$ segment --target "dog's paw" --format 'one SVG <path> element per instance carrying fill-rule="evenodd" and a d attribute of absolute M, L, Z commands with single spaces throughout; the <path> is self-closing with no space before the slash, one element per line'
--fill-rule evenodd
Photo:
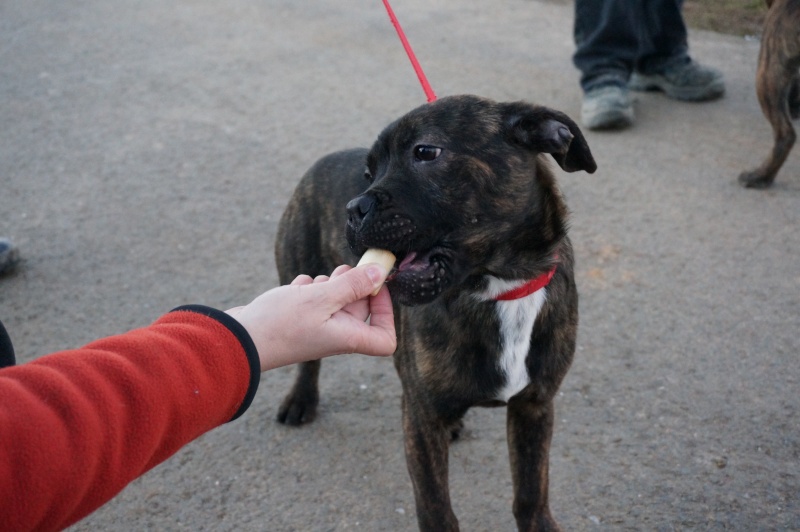
<path fill-rule="evenodd" d="M 562 532 L 562 529 L 551 515 L 549 509 L 545 509 L 544 513 L 525 518 L 517 518 L 518 529 L 523 530 L 539 532 Z"/>
<path fill-rule="evenodd" d="M 738 181 L 744 188 L 764 189 L 770 187 L 774 180 L 774 176 L 765 175 L 761 172 L 757 171 L 751 171 L 747 172 L 744 172 L 739 176 Z"/>
<path fill-rule="evenodd" d="M 286 396 L 279 409 L 277 417 L 277 421 L 285 425 L 296 426 L 312 422 L 316 416 L 319 399 L 318 393 L 309 391 L 301 392 L 294 390 Z"/>

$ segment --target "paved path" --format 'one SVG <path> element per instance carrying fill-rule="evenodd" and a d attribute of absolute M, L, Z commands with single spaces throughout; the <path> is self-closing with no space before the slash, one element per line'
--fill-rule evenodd
<path fill-rule="evenodd" d="M 299 176 L 318 157 L 334 149 L 369 144 L 386 123 L 425 100 L 379 1 L 296 2 L 289 0 L 182 1 L 10 0 L 0 6 L 0 231 L 19 242 L 25 261 L 18 274 L 0 279 L 0 318 L 8 326 L 23 360 L 148 323 L 177 305 L 196 302 L 227 309 L 278 283 L 271 251 L 277 220 Z M 600 167 L 597 173 L 559 175 L 571 209 L 582 317 L 577 358 L 559 397 L 551 476 L 553 511 L 567 530 L 785 530 L 800 527 L 800 363 L 800 150 L 793 153 L 771 191 L 747 191 L 734 184 L 740 170 L 756 165 L 770 148 L 771 132 L 758 107 L 753 87 L 758 42 L 711 33 L 690 34 L 693 55 L 724 70 L 729 87 L 725 99 L 702 105 L 671 102 L 656 93 L 638 97 L 636 126 L 622 133 L 587 135 Z M 413 498 L 404 462 L 399 421 L 399 385 L 390 361 L 351 356 L 324 363 L 320 419 L 307 429 L 287 429 L 272 420 L 293 375 L 291 368 L 266 375 L 253 407 L 243 418 L 201 438 L 135 483 L 75 530 L 414 530 Z M 580 103 L 576 71 L 571 64 L 571 7 L 542 1 L 395 0 L 395 8 L 437 94 L 475 93 L 501 100 L 530 99 L 578 116 Z M 470 411 L 464 439 L 451 449 L 452 498 L 465 531 L 513 530 L 503 410 Z"/>

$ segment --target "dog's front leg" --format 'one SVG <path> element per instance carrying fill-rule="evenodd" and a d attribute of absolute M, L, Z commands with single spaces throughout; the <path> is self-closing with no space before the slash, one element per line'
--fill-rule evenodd
<path fill-rule="evenodd" d="M 316 416 L 319 399 L 318 381 L 321 362 L 317 360 L 302 363 L 298 365 L 298 372 L 294 385 L 280 406 L 277 418 L 279 422 L 288 425 L 295 426 L 312 422 Z"/>
<path fill-rule="evenodd" d="M 422 532 L 445 531 L 451 532 L 459 529 L 457 520 L 451 506 L 449 494 L 448 471 L 448 450 L 450 438 L 449 428 L 427 412 L 422 411 L 416 404 L 409 405 L 409 399 L 404 395 L 403 400 L 403 425 L 407 466 L 413 484 L 419 528 Z"/>
<path fill-rule="evenodd" d="M 556 531 L 560 529 L 550 513 L 548 502 L 549 464 L 549 451 L 553 428 L 554 411 L 552 401 L 542 404 L 523 399 L 513 399 L 508 403 L 507 416 L 507 434 L 512 474 L 515 492 L 513 510 L 519 531 Z"/>

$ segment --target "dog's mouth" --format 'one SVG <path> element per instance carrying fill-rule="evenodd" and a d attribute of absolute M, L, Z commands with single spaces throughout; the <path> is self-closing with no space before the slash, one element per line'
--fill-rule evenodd
<path fill-rule="evenodd" d="M 365 226 L 363 222 L 355 225 L 351 219 L 346 226 L 346 238 L 351 251 L 357 256 L 361 256 L 369 248 L 383 249 L 392 252 L 397 258 L 395 265 L 389 273 L 387 283 L 394 301 L 407 306 L 419 305 L 431 302 L 456 283 L 462 262 L 459 257 L 458 247 L 448 238 L 447 233 L 440 225 L 430 232 L 419 232 L 410 219 L 396 215 L 389 222 L 373 221 Z"/>
<path fill-rule="evenodd" d="M 440 295 L 450 284 L 450 277 L 448 273 L 450 266 L 450 251 L 442 246 L 437 246 L 425 251 L 409 251 L 403 255 L 395 253 L 398 257 L 398 261 L 387 278 L 392 295 L 401 303 L 407 305 L 416 305 L 430 302 Z"/>

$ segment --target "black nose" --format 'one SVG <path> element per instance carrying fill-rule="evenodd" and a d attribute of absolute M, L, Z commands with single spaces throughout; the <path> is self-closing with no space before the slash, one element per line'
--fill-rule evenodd
<path fill-rule="evenodd" d="M 348 220 L 350 225 L 355 228 L 359 228 L 367 216 L 374 208 L 376 201 L 372 195 L 367 194 L 363 194 L 348 202 L 346 208 L 348 215 Z"/>

